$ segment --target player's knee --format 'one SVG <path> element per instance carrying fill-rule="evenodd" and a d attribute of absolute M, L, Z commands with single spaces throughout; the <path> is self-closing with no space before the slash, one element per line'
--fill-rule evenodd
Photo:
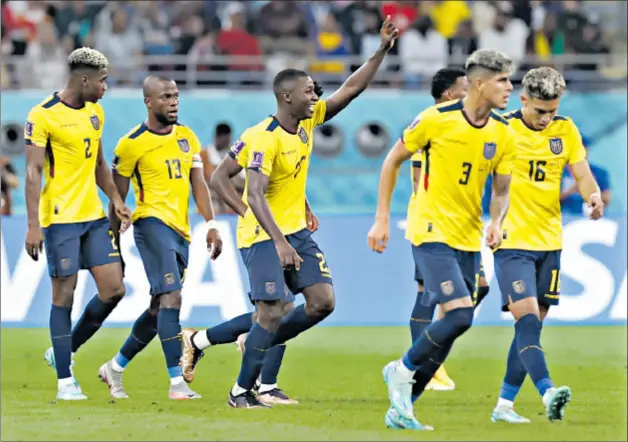
<path fill-rule="evenodd" d="M 315 317 L 325 317 L 329 315 L 334 311 L 335 305 L 335 298 L 332 290 L 328 291 L 322 291 L 318 293 L 314 296 L 310 297 L 306 306 L 306 311 L 308 315 Z"/>
<path fill-rule="evenodd" d="M 257 321 L 263 328 L 274 333 L 278 328 L 284 315 L 283 310 L 283 303 L 277 302 L 270 303 L 261 301 L 263 302 L 258 302 Z"/>
<path fill-rule="evenodd" d="M 71 308 L 73 304 L 73 299 L 75 287 L 75 282 L 70 278 L 59 278 L 58 280 L 53 282 L 53 304 L 57 306 L 62 307 Z"/>
<path fill-rule="evenodd" d="M 451 325 L 456 331 L 458 335 L 460 335 L 467 331 L 472 325 L 473 321 L 473 308 L 459 308 L 450 311 L 445 314 L 448 320 Z"/>
<path fill-rule="evenodd" d="M 112 282 L 103 290 L 99 292 L 99 296 L 103 302 L 109 303 L 113 302 L 117 303 L 123 298 L 126 292 L 126 289 L 121 279 L 120 281 Z"/>
<path fill-rule="evenodd" d="M 159 309 L 181 309 L 181 291 L 175 291 L 168 293 L 159 296 Z"/>

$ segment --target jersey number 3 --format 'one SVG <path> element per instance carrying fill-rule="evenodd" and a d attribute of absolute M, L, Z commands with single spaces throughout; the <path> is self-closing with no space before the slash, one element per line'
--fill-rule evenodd
<path fill-rule="evenodd" d="M 472 168 L 472 164 L 467 162 L 463 162 L 462 165 L 462 178 L 459 179 L 459 184 L 463 185 L 467 185 L 469 181 L 470 175 Z"/>

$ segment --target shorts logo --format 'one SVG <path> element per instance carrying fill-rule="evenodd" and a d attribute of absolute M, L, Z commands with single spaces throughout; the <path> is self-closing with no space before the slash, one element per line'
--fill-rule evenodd
<path fill-rule="evenodd" d="M 264 158 L 264 153 L 262 152 L 253 152 L 253 157 L 251 162 L 249 166 L 251 168 L 261 168 Z"/>
<path fill-rule="evenodd" d="M 483 155 L 486 160 L 490 160 L 494 158 L 496 151 L 496 143 L 484 143 Z"/>
<path fill-rule="evenodd" d="M 444 282 L 440 284 L 441 290 L 444 295 L 449 296 L 453 294 L 455 290 L 453 282 L 450 280 Z"/>
<path fill-rule="evenodd" d="M 98 116 L 95 115 L 90 117 L 90 121 L 92 125 L 92 126 L 95 130 L 99 130 L 100 128 L 100 122 Z"/>
<path fill-rule="evenodd" d="M 240 153 L 246 144 L 246 143 L 239 139 L 238 139 L 232 148 L 232 152 L 237 155 Z"/>
<path fill-rule="evenodd" d="M 520 280 L 513 282 L 512 285 L 513 289 L 516 294 L 523 294 L 525 291 L 525 285 L 524 281 Z"/>
<path fill-rule="evenodd" d="M 555 154 L 555 155 L 559 155 L 563 150 L 563 146 L 562 139 L 560 138 L 551 138 L 549 141 L 549 145 L 551 152 Z"/>
<path fill-rule="evenodd" d="M 309 138 L 308 137 L 307 133 L 304 128 L 301 127 L 298 132 L 298 135 L 300 139 L 303 143 L 308 143 Z"/>
<path fill-rule="evenodd" d="M 276 283 L 274 282 L 266 282 L 265 285 L 265 289 L 266 293 L 271 295 L 276 293 Z"/>
<path fill-rule="evenodd" d="M 28 122 L 27 120 L 26 124 L 25 129 L 26 136 L 31 137 L 33 134 L 34 125 L 32 122 Z"/>
<path fill-rule="evenodd" d="M 185 153 L 189 152 L 190 148 L 189 144 L 187 139 L 178 139 L 177 142 L 181 151 Z"/>
<path fill-rule="evenodd" d="M 166 285 L 170 285 L 174 284 L 175 280 L 174 275 L 171 273 L 169 273 L 164 275 L 164 280 L 166 284 Z"/>
<path fill-rule="evenodd" d="M 65 270 L 68 270 L 70 267 L 72 262 L 70 258 L 64 258 L 60 260 L 61 268 Z"/>

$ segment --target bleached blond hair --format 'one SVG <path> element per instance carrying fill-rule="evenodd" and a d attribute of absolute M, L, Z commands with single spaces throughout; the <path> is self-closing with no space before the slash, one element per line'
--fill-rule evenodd
<path fill-rule="evenodd" d="M 68 64 L 71 70 L 82 67 L 88 67 L 96 69 L 108 68 L 108 60 L 102 53 L 94 49 L 87 47 L 83 47 L 75 50 L 68 56 Z"/>
<path fill-rule="evenodd" d="M 513 61 L 505 54 L 499 51 L 491 49 L 479 49 L 472 53 L 466 60 L 465 67 L 467 73 L 475 68 L 482 68 L 493 72 L 494 73 L 506 73 L 509 75 L 513 73 L 514 69 Z"/>
<path fill-rule="evenodd" d="M 550 67 L 540 67 L 527 72 L 523 78 L 522 83 L 525 93 L 528 97 L 543 100 L 553 100 L 561 97 L 566 89 L 566 83 L 562 74 L 555 69 Z"/>

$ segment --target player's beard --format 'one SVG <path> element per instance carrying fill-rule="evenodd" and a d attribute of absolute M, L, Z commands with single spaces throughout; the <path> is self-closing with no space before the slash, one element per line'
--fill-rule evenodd
<path fill-rule="evenodd" d="M 165 126 L 173 125 L 177 122 L 177 118 L 172 119 L 167 116 L 169 115 L 163 114 L 156 114 L 155 117 L 159 123 Z"/>

